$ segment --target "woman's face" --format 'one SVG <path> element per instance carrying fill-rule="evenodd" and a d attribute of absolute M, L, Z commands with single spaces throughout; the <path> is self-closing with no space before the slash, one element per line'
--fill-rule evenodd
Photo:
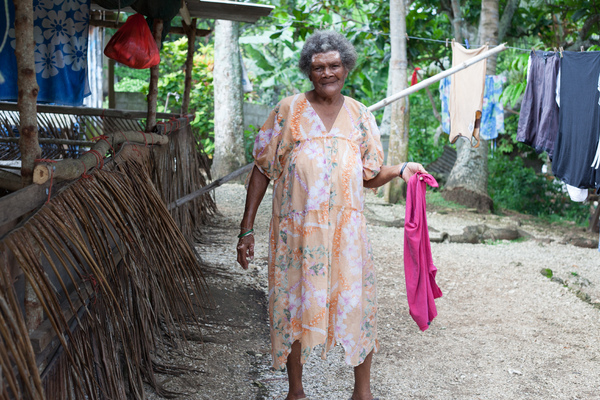
<path fill-rule="evenodd" d="M 340 55 L 338 51 L 329 51 L 329 52 L 313 54 L 309 78 L 313 84 L 315 91 L 320 97 L 331 98 L 341 93 L 348 72 L 343 65 Z"/>

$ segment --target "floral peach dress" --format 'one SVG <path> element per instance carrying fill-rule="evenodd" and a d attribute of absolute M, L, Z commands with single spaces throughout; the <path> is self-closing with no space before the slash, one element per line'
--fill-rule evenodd
<path fill-rule="evenodd" d="M 254 149 L 255 164 L 273 183 L 273 213 L 270 229 L 269 262 L 269 304 L 273 365 L 277 370 L 284 367 L 293 342 L 300 340 L 302 349 L 301 363 L 305 363 L 312 348 L 319 344 L 325 344 L 322 356 L 338 342 L 344 347 L 347 363 L 353 366 L 360 364 L 371 351 L 378 348 L 376 317 L 377 312 L 375 271 L 363 213 L 364 200 L 363 181 L 375 178 L 384 159 L 375 118 L 363 105 L 347 96 L 330 132 L 326 129 L 304 94 L 298 94 L 281 101 L 272 112 L 256 138 Z"/>

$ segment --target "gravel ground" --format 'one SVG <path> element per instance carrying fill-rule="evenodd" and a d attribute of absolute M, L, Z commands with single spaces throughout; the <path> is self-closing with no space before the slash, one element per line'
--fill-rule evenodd
<path fill-rule="evenodd" d="M 370 224 L 369 229 L 378 277 L 380 351 L 373 357 L 372 386 L 375 397 L 386 399 L 600 399 L 600 255 L 597 249 L 585 249 L 562 243 L 567 236 L 592 237 L 580 229 L 538 224 L 522 216 L 503 217 L 477 214 L 464 210 L 440 210 L 427 212 L 432 236 L 445 232 L 451 235 L 461 234 L 465 226 L 484 224 L 499 228 L 516 226 L 534 236 L 529 240 L 493 241 L 483 244 L 431 243 L 433 259 L 438 269 L 437 281 L 444 295 L 436 301 L 438 316 L 427 331 L 421 333 L 408 313 L 403 270 L 403 229 Z M 178 377 L 163 377 L 166 388 L 184 393 L 184 399 L 285 399 L 287 387 L 286 373 L 271 370 L 266 309 L 266 272 L 267 238 L 270 213 L 270 190 L 261 205 L 256 222 L 256 261 L 244 272 L 235 262 L 236 235 L 243 210 L 245 191 L 241 184 L 226 184 L 216 190 L 216 199 L 221 215 L 203 230 L 203 240 L 197 247 L 207 267 L 206 276 L 216 304 L 207 309 L 202 331 L 204 343 L 192 341 L 184 352 L 170 353 L 168 359 L 198 370 Z M 353 382 L 352 368 L 345 365 L 339 345 L 322 361 L 319 348 L 313 352 L 305 368 L 305 391 L 312 400 L 349 400 Z M 404 206 L 388 205 L 371 193 L 367 198 L 368 215 L 380 221 L 396 221 L 404 217 Z M 541 274 L 541 269 L 553 270 L 552 280 Z M 160 399 L 156 394 L 150 393 L 148 399 Z"/>

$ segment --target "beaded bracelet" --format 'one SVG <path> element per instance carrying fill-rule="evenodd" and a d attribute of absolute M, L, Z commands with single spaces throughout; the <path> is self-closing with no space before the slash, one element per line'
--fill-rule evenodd
<path fill-rule="evenodd" d="M 238 235 L 237 237 L 240 239 L 244 237 L 249 235 L 253 235 L 255 230 L 251 229 L 250 230 L 244 233 Z"/>

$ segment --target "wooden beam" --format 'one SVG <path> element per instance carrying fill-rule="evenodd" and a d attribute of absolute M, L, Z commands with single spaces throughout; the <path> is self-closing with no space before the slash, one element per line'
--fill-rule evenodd
<path fill-rule="evenodd" d="M 91 146 L 96 142 L 85 140 L 59 139 L 60 138 L 39 138 L 38 140 L 40 144 L 49 144 L 66 145 L 87 146 Z M 0 143 L 18 143 L 19 138 L 15 137 L 0 137 Z"/>
<path fill-rule="evenodd" d="M 66 180 L 77 179 L 87 172 L 89 169 L 97 166 L 101 168 L 103 164 L 104 157 L 110 148 L 115 149 L 118 145 L 127 142 L 132 142 L 147 145 L 163 145 L 169 142 L 168 136 L 151 133 L 146 133 L 134 131 L 126 131 L 107 135 L 107 139 L 98 141 L 89 152 L 84 153 L 79 159 L 67 159 L 54 163 L 43 162 L 36 164 L 33 174 L 33 182 L 39 185 L 52 180 L 56 182 Z"/>
<path fill-rule="evenodd" d="M 107 109 L 86 107 L 62 106 L 37 104 L 37 113 L 73 114 L 83 116 L 88 116 L 109 117 L 129 119 L 144 119 L 147 115 L 147 111 L 131 110 L 125 110 Z M 0 101 L 0 111 L 18 111 L 18 107 L 17 103 Z M 169 113 L 157 113 L 156 115 L 158 119 L 170 119 L 176 115 Z"/>
<path fill-rule="evenodd" d="M 13 223 L 17 220 L 27 216 L 33 211 L 36 210 L 47 202 L 49 198 L 53 198 L 76 181 L 64 181 L 62 182 L 47 182 L 41 185 L 30 185 L 6 196 L 0 197 L 0 231 L 3 236 L 7 234 L 13 229 L 17 229 L 18 225 Z M 133 145 L 122 145 L 116 154 L 126 158 L 131 156 L 133 152 L 141 157 L 147 157 L 150 147 L 137 146 Z M 114 157 L 107 161 L 107 165 L 114 161 Z"/>
<path fill-rule="evenodd" d="M 22 188 L 22 184 L 20 175 L 0 169 L 0 188 L 14 192 L 19 190 Z"/>
<path fill-rule="evenodd" d="M 0 226 L 2 226 L 9 222 L 21 217 L 32 210 L 37 208 L 44 204 L 48 197 L 49 183 L 44 185 L 30 185 L 20 190 L 0 198 Z M 52 191 L 54 192 L 59 189 L 59 185 L 54 185 Z"/>

